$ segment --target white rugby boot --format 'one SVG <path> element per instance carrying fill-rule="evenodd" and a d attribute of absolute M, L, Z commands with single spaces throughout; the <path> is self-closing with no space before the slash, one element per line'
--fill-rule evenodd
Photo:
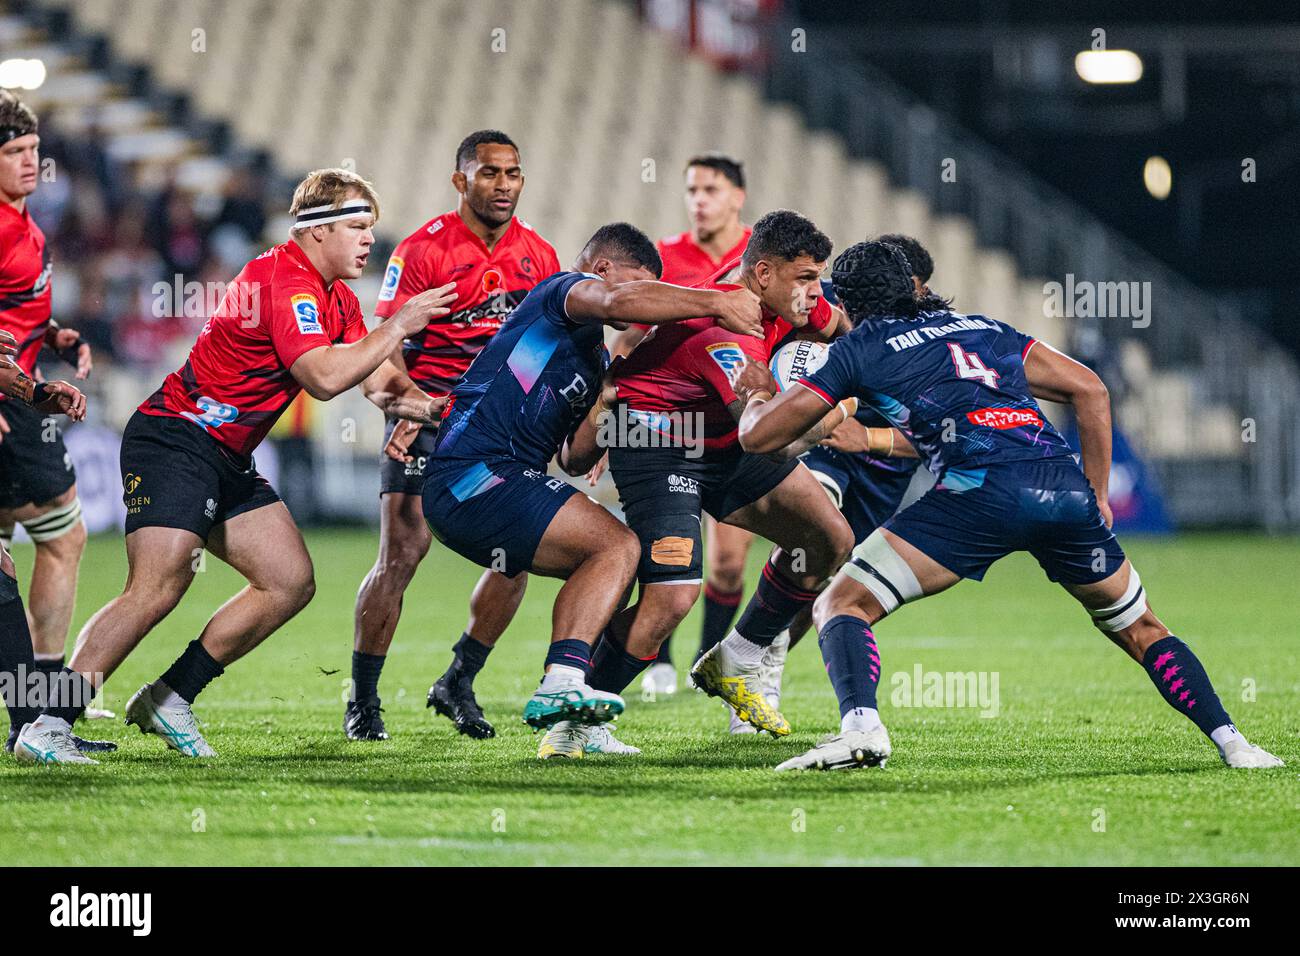
<path fill-rule="evenodd" d="M 188 757 L 213 757 L 217 754 L 208 744 L 199 730 L 197 721 L 188 702 L 176 695 L 162 681 L 146 684 L 127 702 L 125 723 L 139 727 L 142 733 L 152 733 L 161 736 L 170 748 Z"/>
<path fill-rule="evenodd" d="M 805 753 L 789 759 L 778 765 L 775 771 L 852 769 L 876 766 L 884 766 L 891 752 L 891 745 L 886 728 L 882 724 L 867 731 L 848 731 L 832 736 Z"/>
<path fill-rule="evenodd" d="M 87 757 L 78 749 L 70 726 L 65 720 L 47 715 L 42 715 L 22 729 L 15 742 L 14 757 L 21 762 L 46 765 L 63 764 L 98 764 L 96 760 Z"/>

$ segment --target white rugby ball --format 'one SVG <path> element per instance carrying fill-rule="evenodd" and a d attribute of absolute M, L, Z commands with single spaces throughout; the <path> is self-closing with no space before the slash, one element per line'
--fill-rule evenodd
<path fill-rule="evenodd" d="M 820 368 L 826 361 L 830 346 L 822 342 L 807 340 L 797 340 L 780 347 L 770 360 L 769 367 L 782 393 L 793 384 Z"/>

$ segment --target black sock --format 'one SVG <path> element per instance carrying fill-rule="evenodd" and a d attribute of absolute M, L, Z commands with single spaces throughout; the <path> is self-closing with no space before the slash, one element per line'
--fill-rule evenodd
<path fill-rule="evenodd" d="M 737 612 L 744 592 L 743 588 L 734 592 L 726 592 L 716 589 L 710 584 L 706 583 L 704 590 L 704 608 L 700 647 L 696 656 L 696 660 L 722 640 L 728 632 Z"/>
<path fill-rule="evenodd" d="M 386 659 L 385 655 L 373 655 L 353 650 L 352 659 L 352 686 L 351 701 L 367 700 L 378 696 L 377 691 L 380 675 Z"/>
<path fill-rule="evenodd" d="M 592 655 L 592 666 L 589 684 L 595 689 L 620 694 L 654 659 L 642 659 L 629 654 L 626 649 L 616 643 L 607 630 L 600 639 Z"/>
<path fill-rule="evenodd" d="M 191 705 L 200 692 L 214 679 L 224 673 L 224 668 L 213 659 L 198 639 L 195 639 L 159 679 Z"/>
<path fill-rule="evenodd" d="M 52 675 L 50 682 L 48 703 L 42 713 L 64 720 L 70 725 L 80 718 L 95 695 L 95 688 L 79 673 L 64 666 L 57 675 Z"/>
<path fill-rule="evenodd" d="M 1161 694 L 1172 707 L 1194 722 L 1207 737 L 1218 728 L 1233 723 L 1222 705 L 1200 661 L 1188 646 L 1175 636 L 1170 635 L 1156 642 L 1148 648 L 1143 658 L 1143 667 Z"/>
<path fill-rule="evenodd" d="M 63 669 L 65 662 L 64 658 L 61 656 L 57 658 L 35 658 L 34 665 L 37 670 L 45 672 L 58 672 Z"/>
<path fill-rule="evenodd" d="M 670 648 L 671 641 L 675 630 L 665 638 L 657 654 L 653 660 L 655 664 L 663 663 L 672 664 Z M 593 653 L 593 664 L 595 657 Z"/>
<path fill-rule="evenodd" d="M 736 625 L 737 632 L 751 643 L 762 646 L 770 646 L 777 636 L 791 624 L 797 614 L 815 600 L 817 593 L 800 588 L 789 581 L 769 561 L 765 566 L 757 588 Z"/>
<path fill-rule="evenodd" d="M 453 647 L 454 658 L 444 677 L 448 679 L 456 679 L 471 683 L 485 664 L 493 647 L 483 644 L 474 638 L 466 631 Z"/>
<path fill-rule="evenodd" d="M 19 728 L 35 719 L 39 711 L 28 698 L 29 681 L 27 676 L 36 670 L 28 622 L 16 581 L 0 571 L 0 687 L 13 729 Z"/>

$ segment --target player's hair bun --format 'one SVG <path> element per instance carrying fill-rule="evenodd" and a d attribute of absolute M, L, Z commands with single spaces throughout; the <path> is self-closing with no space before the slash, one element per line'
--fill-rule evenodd
<path fill-rule="evenodd" d="M 853 244 L 836 258 L 832 270 L 832 282 L 835 293 L 849 317 L 855 324 L 865 318 L 877 315 L 916 315 L 917 306 L 911 266 L 903 250 L 892 244 L 876 241 Z"/>

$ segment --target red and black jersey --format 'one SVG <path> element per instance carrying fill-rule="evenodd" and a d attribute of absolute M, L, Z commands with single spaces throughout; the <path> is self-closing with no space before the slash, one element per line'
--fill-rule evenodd
<path fill-rule="evenodd" d="M 250 455 L 302 389 L 289 371 L 296 360 L 311 349 L 360 340 L 367 332 L 357 296 L 342 280 L 328 286 L 296 241 L 277 245 L 247 264 L 230 284 L 218 309 L 204 326 L 184 365 L 165 379 L 161 387 L 138 408 L 144 414 L 186 418 L 204 428 L 213 439 L 238 455 Z"/>
<path fill-rule="evenodd" d="M 728 263 L 742 255 L 746 248 L 752 232 L 751 227 L 744 227 L 742 238 L 719 260 L 715 261 L 708 252 L 698 245 L 690 231 L 663 238 L 656 244 L 664 266 L 662 281 L 685 286 L 692 286 L 706 281 L 713 277 L 723 263 Z"/>
<path fill-rule="evenodd" d="M 37 356 L 42 346 L 51 315 L 51 264 L 44 234 L 25 208 L 21 211 L 8 204 L 0 204 L 0 328 L 13 334 L 19 343 L 19 352 L 14 361 L 29 375 L 33 375 Z"/>
<path fill-rule="evenodd" d="M 456 211 L 438 216 L 402 241 L 389 260 L 375 313 L 380 319 L 392 316 L 413 295 L 455 281 L 457 296 L 449 315 L 432 320 L 424 331 L 406 340 L 403 355 L 411 378 L 424 390 L 435 395 L 450 393 L 476 356 L 533 287 L 560 269 L 555 250 L 526 223 L 515 216 L 492 250 L 471 231 Z"/>
<path fill-rule="evenodd" d="M 727 406 L 737 399 L 732 386 L 748 358 L 767 364 L 775 347 L 794 328 L 787 320 L 763 308 L 763 338 L 739 335 L 720 326 L 712 316 L 656 325 L 618 367 L 614 377 L 619 399 L 638 418 L 657 429 L 661 423 L 675 424 L 659 414 L 669 412 L 700 415 L 703 426 L 703 441 L 705 449 L 723 449 L 737 441 L 737 424 Z M 820 296 L 809 315 L 809 327 L 822 330 L 833 320 L 830 304 Z M 740 287 L 735 283 L 705 283 L 702 287 L 726 291 Z"/>

